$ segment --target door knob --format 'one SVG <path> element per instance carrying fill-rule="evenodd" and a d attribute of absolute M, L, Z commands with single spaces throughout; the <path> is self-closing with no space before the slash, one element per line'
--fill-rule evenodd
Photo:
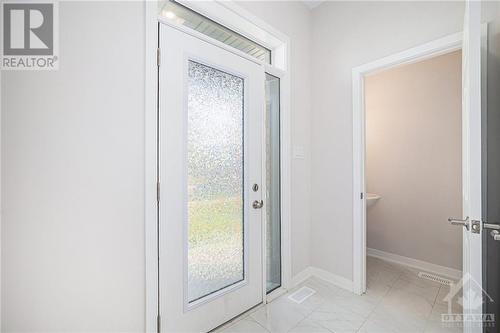
<path fill-rule="evenodd" d="M 257 201 L 259 200 L 255 200 L 252 205 L 254 209 L 261 209 L 263 206 L 263 200 Z"/>
<path fill-rule="evenodd" d="M 468 231 L 469 229 L 469 217 L 464 218 L 466 219 L 462 219 L 448 218 L 448 222 L 452 225 L 457 225 L 465 227 Z"/>
<path fill-rule="evenodd" d="M 499 241 L 500 241 L 500 232 L 497 230 L 492 230 L 490 233 L 490 234 L 493 238 L 494 240 Z"/>
<path fill-rule="evenodd" d="M 494 223 L 483 223 L 483 228 L 489 229 L 500 230 L 500 224 Z"/>

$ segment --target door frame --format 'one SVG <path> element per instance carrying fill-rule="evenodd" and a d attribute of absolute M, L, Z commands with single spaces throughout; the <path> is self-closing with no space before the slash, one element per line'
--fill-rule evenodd
<path fill-rule="evenodd" d="M 363 294 L 366 290 L 366 207 L 365 166 L 365 107 L 364 100 L 365 96 L 364 81 L 365 76 L 402 65 L 413 63 L 462 49 L 463 33 L 459 32 L 391 55 L 357 67 L 352 69 L 353 118 L 353 203 L 353 292 L 359 295 Z"/>
<path fill-rule="evenodd" d="M 291 121 L 290 38 L 232 1 L 189 2 L 182 0 L 179 3 L 272 50 L 272 65 L 261 63 L 267 72 L 280 78 L 280 139 L 281 159 L 280 163 L 281 181 L 281 248 L 282 286 L 268 295 L 263 283 L 263 301 L 268 302 L 287 291 L 291 283 L 292 270 L 291 265 Z M 144 0 L 145 26 L 145 80 L 144 84 L 145 132 L 145 168 L 144 172 L 145 182 L 144 194 L 145 238 L 145 292 L 145 332 L 157 332 L 160 325 L 159 290 L 158 250 L 159 246 L 158 220 L 159 216 L 158 194 L 159 152 L 159 136 L 158 83 L 159 75 L 158 66 L 159 24 L 166 24 L 255 62 L 260 62 L 244 53 L 192 30 L 172 23 L 158 15 L 158 6 L 156 1 Z M 263 281 L 266 281 L 266 256 L 263 254 Z M 265 223 L 264 223 L 262 243 L 264 251 L 266 242 Z M 262 146 L 265 153 L 265 139 Z"/>

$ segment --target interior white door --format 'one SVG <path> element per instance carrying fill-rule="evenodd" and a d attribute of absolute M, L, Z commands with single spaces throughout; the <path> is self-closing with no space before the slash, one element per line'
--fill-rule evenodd
<path fill-rule="evenodd" d="M 262 253 L 262 125 L 264 110 L 264 70 L 262 66 L 203 40 L 164 24 L 160 24 L 161 63 L 159 72 L 160 136 L 159 152 L 160 158 L 159 269 L 161 332 L 206 332 L 222 324 L 261 302 L 263 296 Z"/>
<path fill-rule="evenodd" d="M 482 259 L 481 230 L 477 233 L 473 232 L 472 221 L 482 221 L 481 186 L 481 64 L 481 1 L 467 1 L 465 9 L 462 57 L 462 69 L 463 89 L 462 93 L 463 145 L 463 215 L 465 220 L 468 216 L 469 230 L 463 229 L 463 298 L 464 332 L 482 332 L 482 304 L 481 300 L 482 294 Z"/>

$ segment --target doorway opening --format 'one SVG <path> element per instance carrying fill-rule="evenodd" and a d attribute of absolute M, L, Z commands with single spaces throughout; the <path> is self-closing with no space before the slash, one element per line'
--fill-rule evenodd
<path fill-rule="evenodd" d="M 408 121 L 412 116 L 402 117 L 408 109 L 416 109 L 414 117 L 426 125 L 424 114 L 415 105 L 415 101 L 426 100 L 418 95 L 420 91 L 412 78 L 406 86 L 407 92 L 401 84 L 387 90 L 387 94 L 394 94 L 384 105 L 379 98 L 385 87 L 370 97 L 368 90 L 380 78 L 403 71 L 408 66 L 418 66 L 450 54 L 458 55 L 462 46 L 462 34 L 455 34 L 353 69 L 353 165 L 354 169 L 353 186 L 354 190 L 353 197 L 354 206 L 353 215 L 353 291 L 359 295 L 367 291 L 367 254 L 394 261 L 409 257 L 408 244 L 403 242 L 404 236 L 415 236 L 411 228 L 404 228 L 393 236 L 388 236 L 399 230 L 403 221 L 398 225 L 391 228 L 390 219 L 398 219 L 399 215 L 393 212 L 402 208 L 400 202 L 402 199 L 409 213 L 413 208 L 407 194 L 397 193 L 393 188 L 387 198 L 383 199 L 382 187 L 399 185 L 394 176 L 394 166 L 398 169 L 397 173 L 402 175 L 401 179 L 407 182 L 416 181 L 409 171 L 423 169 L 417 165 L 430 166 L 433 162 L 418 159 L 416 163 L 408 164 L 410 158 L 416 157 L 409 149 L 405 149 L 404 135 L 415 134 L 413 139 L 417 144 L 418 150 L 422 150 L 418 144 L 419 140 L 428 138 L 422 130 L 417 130 L 415 121 Z M 395 101 L 401 98 L 403 93 L 414 92 L 417 96 L 412 103 L 399 105 Z M 379 123 L 377 116 L 367 109 L 371 105 L 375 114 L 378 106 L 389 117 Z M 373 220 L 384 220 L 373 226 L 367 226 L 367 209 L 375 212 Z M 370 245 L 381 248 L 367 251 L 367 233 L 369 229 L 373 234 Z M 406 265 L 418 266 L 416 264 L 424 261 L 420 253 L 413 261 L 406 260 Z M 386 241 L 383 237 L 390 237 L 398 245 L 371 245 Z M 380 126 L 372 126 L 372 132 L 368 132 L 368 119 L 376 119 Z M 450 277 L 457 274 L 460 270 L 438 270 Z M 379 217 L 381 209 L 394 200 L 393 206 L 389 205 L 388 212 Z M 391 250 L 399 247 L 406 250 L 390 257 Z M 425 216 L 421 209 L 417 213 L 417 221 L 421 221 Z M 368 174 L 371 178 L 380 174 L 379 179 L 374 179 L 368 188 Z M 369 172 L 368 155 L 371 154 L 371 164 L 375 166 Z M 460 115 L 461 92 L 458 96 L 458 111 Z M 418 230 L 423 225 L 420 223 L 410 226 Z M 462 150 L 462 143 L 459 136 L 455 138 Z M 388 226 L 390 228 L 381 236 L 381 229 Z M 405 159 L 401 152 L 408 152 L 409 158 Z M 443 220 L 444 228 L 448 228 L 446 219 Z M 403 145 L 403 150 L 397 151 L 399 144 Z M 406 214 L 401 220 L 411 220 Z M 382 174 L 386 180 L 379 184 Z M 389 111 L 391 108 L 397 110 L 391 115 Z M 412 185 L 406 185 L 403 191 L 412 191 L 406 187 Z M 456 74 L 460 79 L 460 67 Z M 389 155 L 379 160 L 384 153 Z M 372 186 L 381 186 L 380 191 Z M 389 165 L 385 165 L 388 160 L 392 161 Z M 417 252 L 419 243 L 414 246 Z M 407 122 L 406 129 L 401 127 Z M 461 78 L 458 86 L 461 90 Z M 433 193 L 425 193 L 429 197 Z M 399 122 L 396 116 L 402 118 Z M 411 142 L 406 142 L 408 148 Z M 425 203 L 426 198 L 420 199 Z M 450 214 L 457 213 L 453 210 Z"/>
<path fill-rule="evenodd" d="M 416 291 L 408 294 L 412 302 L 429 302 L 425 310 L 435 314 L 435 320 L 425 324 L 431 327 L 440 326 L 440 316 L 448 306 L 446 296 L 451 293 L 451 285 L 459 282 L 462 277 L 462 228 L 449 224 L 448 218 L 462 216 L 462 60 L 461 49 L 452 52 L 367 75 L 364 80 L 365 124 L 366 248 L 367 293 L 388 288 L 390 295 L 403 288 Z M 453 313 L 462 313 L 461 304 L 452 301 Z M 380 273 L 386 274 L 386 281 L 381 286 Z"/>

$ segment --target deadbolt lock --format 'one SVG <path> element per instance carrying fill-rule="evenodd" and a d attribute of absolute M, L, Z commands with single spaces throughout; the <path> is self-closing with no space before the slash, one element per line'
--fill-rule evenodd
<path fill-rule="evenodd" d="M 477 220 L 471 220 L 471 232 L 474 233 L 479 234 L 480 232 L 481 227 L 480 224 L 481 222 Z"/>

